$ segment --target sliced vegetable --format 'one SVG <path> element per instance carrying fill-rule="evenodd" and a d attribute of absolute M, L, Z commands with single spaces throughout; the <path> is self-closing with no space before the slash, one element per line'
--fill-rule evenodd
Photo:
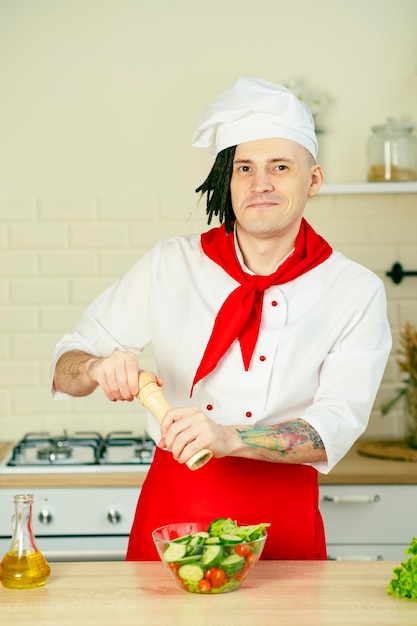
<path fill-rule="evenodd" d="M 187 564 L 180 567 L 178 571 L 178 575 L 187 583 L 195 584 L 204 578 L 204 570 L 200 566 L 193 564 Z"/>
<path fill-rule="evenodd" d="M 203 554 L 201 558 L 201 564 L 208 568 L 214 567 L 220 560 L 223 556 L 224 553 L 222 548 L 218 545 L 208 545 L 205 549 Z"/>
<path fill-rule="evenodd" d="M 185 556 L 177 561 L 176 562 L 179 566 L 183 565 L 183 564 L 195 562 L 199 562 L 201 554 L 191 554 L 186 556 Z M 172 565 L 172 563 L 169 564 Z"/>
<path fill-rule="evenodd" d="M 193 537 L 198 537 L 204 539 L 206 539 L 210 537 L 209 533 L 206 531 L 197 531 L 190 536 Z"/>
<path fill-rule="evenodd" d="M 218 536 L 212 536 L 214 537 L 209 536 L 205 541 L 205 543 L 206 545 L 211 544 L 219 544 L 220 542 L 220 537 Z"/>
<path fill-rule="evenodd" d="M 219 566 L 225 572 L 226 576 L 231 576 L 236 574 L 240 572 L 243 567 L 245 563 L 245 558 L 240 556 L 234 553 L 220 561 Z"/>
<path fill-rule="evenodd" d="M 178 543 L 188 543 L 193 535 L 191 534 L 183 536 L 179 537 L 178 537 L 172 540 L 173 542 Z"/>
<path fill-rule="evenodd" d="M 202 554 L 204 549 L 203 547 L 204 541 L 205 543 L 205 538 L 197 535 L 192 535 L 188 543 L 188 546 L 187 553 L 189 556 L 194 555 L 200 555 Z"/>
<path fill-rule="evenodd" d="M 183 543 L 172 543 L 167 545 L 164 554 L 164 560 L 168 563 L 174 562 L 180 560 L 185 556 L 187 549 L 187 545 Z"/>

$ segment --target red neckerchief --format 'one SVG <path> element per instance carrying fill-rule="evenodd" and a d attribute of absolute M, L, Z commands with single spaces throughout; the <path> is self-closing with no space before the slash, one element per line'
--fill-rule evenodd
<path fill-rule="evenodd" d="M 314 230 L 303 217 L 296 241 L 294 251 L 278 268 L 274 273 L 268 276 L 252 275 L 243 270 L 236 254 L 233 233 L 227 234 L 224 225 L 210 230 L 201 235 L 201 245 L 204 253 L 240 284 L 225 300 L 216 317 L 210 338 L 192 384 L 191 395 L 195 384 L 211 372 L 230 347 L 235 339 L 239 339 L 245 371 L 248 371 L 257 340 L 261 321 L 264 291 L 272 286 L 289 282 L 320 264 L 330 256 L 332 249 L 328 243 L 314 231 Z"/>

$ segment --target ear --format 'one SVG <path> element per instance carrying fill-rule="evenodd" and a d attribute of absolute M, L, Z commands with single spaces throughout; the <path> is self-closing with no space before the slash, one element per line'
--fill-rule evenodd
<path fill-rule="evenodd" d="M 310 186 L 308 192 L 308 196 L 311 197 L 317 195 L 324 181 L 324 176 L 322 166 L 317 164 L 312 167 L 310 176 L 311 176 L 310 182 Z"/>

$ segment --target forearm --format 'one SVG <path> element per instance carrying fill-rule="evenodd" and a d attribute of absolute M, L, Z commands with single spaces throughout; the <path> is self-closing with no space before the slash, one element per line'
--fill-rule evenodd
<path fill-rule="evenodd" d="M 300 418 L 273 425 L 258 424 L 253 426 L 224 426 L 213 421 L 196 406 L 188 406 L 169 409 L 161 422 L 161 438 L 157 446 L 170 450 L 177 461 L 183 463 L 189 460 L 195 453 L 204 448 L 212 450 L 216 458 L 231 456 L 278 463 L 296 464 L 307 463 L 326 463 L 327 455 L 322 440 L 316 430 L 307 422 Z"/>
<path fill-rule="evenodd" d="M 232 455 L 242 457 L 281 463 L 310 463 L 325 462 L 327 457 L 323 442 L 315 429 L 303 419 L 294 419 L 280 424 L 268 425 L 241 426 L 234 428 L 231 436 L 233 448 Z"/>
<path fill-rule="evenodd" d="M 90 374 L 90 369 L 92 364 L 97 361 L 97 358 L 83 351 L 74 350 L 64 353 L 59 359 L 55 368 L 53 384 L 56 390 L 77 397 L 85 396 L 91 394 L 96 388 L 98 384 Z"/>

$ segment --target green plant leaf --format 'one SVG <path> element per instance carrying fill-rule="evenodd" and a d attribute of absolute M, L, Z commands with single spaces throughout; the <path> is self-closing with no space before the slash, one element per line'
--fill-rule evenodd
<path fill-rule="evenodd" d="M 409 388 L 405 387 L 400 390 L 397 393 L 391 400 L 381 406 L 381 412 L 382 416 L 384 416 L 390 412 L 390 411 L 397 402 L 407 393 L 408 389 Z"/>

